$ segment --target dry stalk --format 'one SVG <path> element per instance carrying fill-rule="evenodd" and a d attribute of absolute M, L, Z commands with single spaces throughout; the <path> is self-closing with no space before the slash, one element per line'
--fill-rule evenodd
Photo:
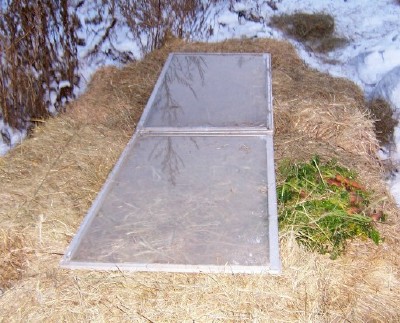
<path fill-rule="evenodd" d="M 5 122 L 15 128 L 26 128 L 35 119 L 41 119 L 50 115 L 51 111 L 58 110 L 73 97 L 73 89 L 77 81 L 76 69 L 77 64 L 75 27 L 77 27 L 77 20 L 74 14 L 70 13 L 67 0 L 57 1 L 37 1 L 19 0 L 0 5 L 0 59 L 1 63 L 0 80 L 0 110 Z"/>

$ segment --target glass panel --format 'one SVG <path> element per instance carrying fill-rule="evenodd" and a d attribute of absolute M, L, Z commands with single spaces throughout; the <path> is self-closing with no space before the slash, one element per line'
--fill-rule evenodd
<path fill-rule="evenodd" d="M 71 261 L 155 264 L 226 265 L 264 266 L 269 264 L 267 193 L 267 166 L 266 136 L 248 137 L 233 136 L 229 137 L 214 136 L 165 137 L 139 137 L 110 183 L 111 187 L 99 210 L 93 219 L 72 256 Z"/>
<path fill-rule="evenodd" d="M 268 110 L 272 108 L 268 106 L 267 89 L 267 67 L 263 55 L 223 54 L 216 55 L 196 54 L 174 54 L 159 88 L 158 88 L 147 119 L 144 126 L 148 127 L 268 127 Z"/>

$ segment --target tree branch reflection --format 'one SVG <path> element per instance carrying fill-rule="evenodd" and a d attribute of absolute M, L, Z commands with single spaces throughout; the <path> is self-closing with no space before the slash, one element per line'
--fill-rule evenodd
<path fill-rule="evenodd" d="M 207 66 L 204 58 L 196 55 L 182 56 L 175 56 L 171 62 L 171 66 L 165 76 L 153 106 L 156 111 L 161 110 L 161 117 L 166 126 L 174 126 L 178 125 L 179 117 L 185 113 L 185 112 L 182 106 L 174 96 L 173 90 L 171 88 L 175 83 L 187 87 L 195 98 L 198 99 L 195 89 L 196 84 L 199 80 L 202 87 L 205 83 L 205 77 L 204 77 Z"/>

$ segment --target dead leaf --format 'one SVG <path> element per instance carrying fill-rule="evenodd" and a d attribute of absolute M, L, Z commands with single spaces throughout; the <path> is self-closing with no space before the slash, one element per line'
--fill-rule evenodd
<path fill-rule="evenodd" d="M 361 196 L 354 192 L 350 192 L 349 195 L 349 203 L 351 206 L 355 206 L 359 207 L 360 205 L 364 200 Z"/>
<path fill-rule="evenodd" d="M 346 178 L 343 176 L 339 174 L 338 173 L 335 177 L 335 179 L 343 184 L 346 188 L 346 189 L 351 190 L 353 189 L 365 191 L 366 190 L 364 186 L 363 186 L 357 182 L 348 178 Z"/>
<path fill-rule="evenodd" d="M 332 186 L 341 187 L 343 186 L 341 182 L 333 178 L 330 178 L 326 180 L 327 184 L 331 185 Z"/>
<path fill-rule="evenodd" d="M 355 206 L 353 206 L 349 208 L 348 207 L 347 212 L 349 215 L 361 213 L 361 209 Z"/>
<path fill-rule="evenodd" d="M 377 211 L 379 212 L 375 212 L 369 215 L 369 218 L 370 216 L 372 220 L 376 222 L 380 220 L 383 216 L 383 212 L 381 211 Z"/>

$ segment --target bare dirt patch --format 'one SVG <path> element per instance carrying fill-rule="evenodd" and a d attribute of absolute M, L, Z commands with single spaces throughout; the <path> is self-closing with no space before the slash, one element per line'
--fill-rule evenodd
<path fill-rule="evenodd" d="M 272 40 L 241 40 L 212 44 L 188 43 L 172 40 L 161 49 L 147 55 L 145 59 L 131 64 L 122 69 L 107 68 L 97 73 L 86 93 L 69 107 L 67 112 L 38 126 L 31 137 L 0 160 L 0 218 L 3 230 L 12 238 L 22 232 L 21 240 L 14 249 L 30 251 L 24 255 L 23 275 L 16 277 L 0 297 L 1 319 L 8 321 L 108 321 L 112 322 L 185 321 L 361 321 L 391 322 L 400 320 L 399 230 L 398 211 L 382 180 L 383 169 L 375 155 L 378 146 L 373 123 L 366 115 L 362 92 L 350 82 L 334 78 L 307 68 L 289 44 Z M 359 182 L 374 192 L 372 202 L 383 206 L 388 218 L 386 224 L 377 224 L 386 242 L 377 246 L 369 241 L 353 240 L 345 256 L 333 261 L 327 256 L 310 253 L 299 247 L 290 231 L 280 234 L 283 271 L 281 276 L 259 275 L 228 275 L 106 272 L 61 270 L 58 265 L 62 255 L 92 202 L 133 132 L 167 56 L 170 51 L 249 52 L 270 52 L 272 57 L 275 122 L 275 156 L 277 164 L 282 160 L 307 161 L 317 153 L 324 160 L 337 159 L 339 164 L 357 171 Z"/>

